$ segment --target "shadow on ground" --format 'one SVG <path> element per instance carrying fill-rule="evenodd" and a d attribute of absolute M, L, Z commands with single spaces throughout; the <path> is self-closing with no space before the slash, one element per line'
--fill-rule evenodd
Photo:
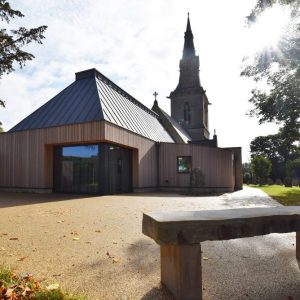
<path fill-rule="evenodd" d="M 141 298 L 139 299 L 144 300 L 175 300 L 175 299 L 169 291 L 162 285 L 159 287 L 157 287 L 153 288 L 149 291 Z"/>
<path fill-rule="evenodd" d="M 55 202 L 85 198 L 90 198 L 96 196 L 81 194 L 82 195 L 74 194 L 63 194 L 51 193 L 47 194 L 31 193 L 26 193 L 4 192 L 0 192 L 0 208 L 19 206 L 35 204 L 51 202 Z"/>
<path fill-rule="evenodd" d="M 0 208 L 19 206 L 35 204 L 51 202 L 56 202 L 63 201 L 80 199 L 89 198 L 99 198 L 99 200 L 103 197 L 107 197 L 102 195 L 81 194 L 77 194 L 47 193 L 28 193 L 22 192 L 18 193 L 14 192 L 0 192 Z M 139 197 L 148 198 L 146 197 L 163 198 L 169 198 L 171 199 L 176 198 L 212 197 L 215 195 L 210 195 L 182 194 L 158 192 L 151 192 L 149 193 L 136 193 L 118 194 L 113 197 L 135 197 L 133 198 Z M 111 196 L 110 194 L 106 196 Z"/>

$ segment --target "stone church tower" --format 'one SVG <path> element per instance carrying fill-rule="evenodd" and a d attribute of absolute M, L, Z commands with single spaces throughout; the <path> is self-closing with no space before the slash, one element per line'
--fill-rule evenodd
<path fill-rule="evenodd" d="M 195 53 L 193 38 L 193 34 L 191 29 L 190 20 L 188 14 L 187 25 L 184 40 L 184 45 L 182 58 L 179 65 L 180 69 L 179 83 L 174 91 L 170 93 L 171 105 L 171 116 L 188 132 L 192 139 L 192 142 L 197 142 L 209 139 L 208 118 L 208 107 L 209 103 L 205 91 L 201 85 L 199 75 L 199 57 Z"/>

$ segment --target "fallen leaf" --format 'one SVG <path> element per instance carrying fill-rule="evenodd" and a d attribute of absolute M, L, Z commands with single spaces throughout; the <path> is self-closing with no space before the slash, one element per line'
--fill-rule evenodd
<path fill-rule="evenodd" d="M 9 240 L 20 240 L 16 237 L 11 237 L 13 238 L 9 238 Z"/>
<path fill-rule="evenodd" d="M 114 256 L 112 255 L 108 252 L 105 254 L 109 257 L 107 258 L 114 259 Z M 97 251 L 97 253 L 98 253 L 98 252 Z"/>
<path fill-rule="evenodd" d="M 45 288 L 49 291 L 54 290 L 60 289 L 59 288 L 59 284 L 57 283 L 49 285 Z"/>
<path fill-rule="evenodd" d="M 15 297 L 14 289 L 12 288 L 8 288 L 5 295 L 6 297 L 10 297 L 7 299 L 14 299 Z"/>
<path fill-rule="evenodd" d="M 119 259 L 113 258 L 112 262 L 115 263 L 119 263 L 121 261 Z"/>
<path fill-rule="evenodd" d="M 26 297 L 26 295 L 32 293 L 33 292 L 30 288 L 26 286 L 22 294 L 23 297 Z"/>
<path fill-rule="evenodd" d="M 23 261 L 27 258 L 24 256 L 22 257 L 17 258 L 17 261 Z"/>
<path fill-rule="evenodd" d="M 62 275 L 63 274 L 54 274 L 51 276 L 56 277 L 58 277 Z"/>
<path fill-rule="evenodd" d="M 73 237 L 73 240 L 77 240 L 76 241 L 81 239 L 78 237 Z"/>
<path fill-rule="evenodd" d="M 209 258 L 204 256 L 203 259 L 204 260 L 208 260 Z"/>
<path fill-rule="evenodd" d="M 113 241 L 113 244 L 119 244 L 115 241 Z"/>
<path fill-rule="evenodd" d="M 101 233 L 101 230 L 95 230 L 95 232 L 100 233 Z"/>

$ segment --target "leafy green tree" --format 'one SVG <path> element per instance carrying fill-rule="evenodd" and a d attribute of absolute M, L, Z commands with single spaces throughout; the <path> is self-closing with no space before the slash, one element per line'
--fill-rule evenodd
<path fill-rule="evenodd" d="M 255 81 L 266 80 L 268 87 L 265 89 L 257 89 L 252 90 L 252 96 L 249 101 L 253 104 L 253 108 L 250 112 L 250 115 L 259 117 L 259 124 L 266 122 L 274 122 L 280 124 L 282 133 L 285 135 L 286 144 L 293 145 L 299 143 L 300 135 L 300 60 L 300 14 L 299 10 L 300 0 L 258 0 L 252 12 L 248 17 L 249 26 L 255 23 L 260 16 L 269 8 L 276 3 L 290 7 L 290 22 L 286 33 L 275 48 L 268 47 L 255 55 L 254 62 L 248 63 L 244 68 L 241 75 L 254 78 Z"/>
<path fill-rule="evenodd" d="M 47 26 L 40 26 L 40 27 L 28 29 L 24 27 L 20 27 L 16 29 L 12 30 L 8 30 L 4 28 L 0 28 L 0 80 L 4 74 L 8 74 L 14 71 L 14 63 L 17 63 L 21 69 L 25 65 L 26 61 L 31 61 L 34 57 L 34 55 L 30 53 L 23 50 L 22 48 L 32 42 L 42 43 L 42 39 L 45 39 L 43 34 L 47 28 Z M 0 20 L 9 23 L 14 17 L 25 17 L 20 11 L 13 9 L 10 5 L 8 1 L 4 0 L 0 0 Z M 4 100 L 0 99 L 0 106 L 5 107 L 5 103 Z"/>
<path fill-rule="evenodd" d="M 287 172 L 287 176 L 291 177 L 296 179 L 300 177 L 300 158 L 293 160 L 287 162 L 286 166 Z"/>
<path fill-rule="evenodd" d="M 242 164 L 243 178 L 243 182 L 247 184 L 249 184 L 252 180 L 252 175 L 251 164 L 247 162 L 246 162 Z"/>
<path fill-rule="evenodd" d="M 268 177 L 271 171 L 272 167 L 271 161 L 268 159 L 262 156 L 255 156 L 251 161 L 251 166 L 252 170 L 256 176 L 259 180 L 259 184 L 261 185 L 265 182 L 267 181 L 267 177 Z"/>
<path fill-rule="evenodd" d="M 281 128 L 279 133 L 271 135 L 263 136 L 259 136 L 255 138 L 251 141 L 250 146 L 251 157 L 259 156 L 263 156 L 267 158 L 271 161 L 272 165 L 272 169 L 270 177 L 275 181 L 277 179 L 284 179 L 286 175 L 284 170 L 286 170 L 285 165 L 287 161 L 296 159 L 296 158 L 300 157 L 300 147 L 290 142 L 288 137 Z"/>

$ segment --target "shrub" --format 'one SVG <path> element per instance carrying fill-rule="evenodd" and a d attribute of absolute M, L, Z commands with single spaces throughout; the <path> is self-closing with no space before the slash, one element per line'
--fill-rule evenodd
<path fill-rule="evenodd" d="M 254 156 L 251 162 L 251 167 L 254 173 L 257 177 L 259 180 L 259 185 L 261 185 L 265 182 L 267 177 L 268 177 L 271 172 L 272 166 L 272 164 L 270 160 L 262 156 Z"/>
<path fill-rule="evenodd" d="M 201 170 L 200 168 L 195 168 L 191 171 L 190 176 L 190 186 L 193 187 L 201 187 L 205 186 L 205 176 Z"/>
<path fill-rule="evenodd" d="M 244 175 L 243 180 L 244 183 L 248 185 L 250 183 L 251 177 L 250 173 L 246 172 Z"/>
<path fill-rule="evenodd" d="M 283 184 L 281 179 L 276 179 L 275 184 L 278 185 L 282 185 Z"/>
<path fill-rule="evenodd" d="M 268 178 L 267 181 L 268 186 L 269 185 L 273 185 L 274 183 L 272 179 L 273 178 Z"/>
<path fill-rule="evenodd" d="M 292 187 L 292 178 L 290 177 L 285 177 L 284 182 L 285 187 Z"/>

